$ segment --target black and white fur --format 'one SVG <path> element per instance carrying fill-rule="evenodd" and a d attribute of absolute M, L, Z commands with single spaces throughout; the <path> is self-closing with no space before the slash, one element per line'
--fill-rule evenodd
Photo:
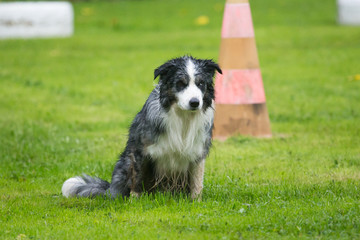
<path fill-rule="evenodd" d="M 213 77 L 216 71 L 221 72 L 219 66 L 211 60 L 203 60 L 194 58 L 190 55 L 170 60 L 156 69 L 154 73 L 155 80 L 160 75 L 159 82 L 151 93 L 144 105 L 133 121 L 129 130 L 129 136 L 126 147 L 116 164 L 112 176 L 111 183 L 98 178 L 94 178 L 86 175 L 71 178 L 65 181 L 62 187 L 62 192 L 65 197 L 91 197 L 99 195 L 110 196 L 114 198 L 119 196 L 127 197 L 133 194 L 138 196 L 143 192 L 151 192 L 156 190 L 169 191 L 185 191 L 190 193 L 192 198 L 200 197 L 203 187 L 204 165 L 211 145 L 214 111 L 214 96 Z"/>

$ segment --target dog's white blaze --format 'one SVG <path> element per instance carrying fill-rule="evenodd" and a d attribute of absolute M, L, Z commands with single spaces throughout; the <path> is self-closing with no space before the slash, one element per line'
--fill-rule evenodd
<path fill-rule="evenodd" d="M 196 112 L 192 112 L 181 110 L 175 104 L 164 117 L 165 125 L 166 129 L 165 134 L 161 135 L 156 143 L 147 147 L 147 151 L 155 161 L 157 172 L 160 175 L 164 175 L 169 176 L 169 174 L 178 173 L 184 173 L 188 170 L 190 163 L 194 162 L 204 156 L 204 148 L 207 135 L 207 130 L 210 129 L 213 119 L 214 112 L 213 108 L 208 108 L 205 113 L 201 111 Z"/>
<path fill-rule="evenodd" d="M 190 79 L 188 86 L 182 91 L 176 94 L 178 101 L 177 103 L 181 109 L 187 110 L 191 109 L 189 103 L 192 98 L 195 98 L 199 100 L 199 104 L 198 109 L 201 109 L 203 104 L 203 94 L 201 90 L 199 89 L 195 83 L 195 75 L 196 71 L 194 63 L 189 59 L 186 66 L 187 73 Z"/>
<path fill-rule="evenodd" d="M 186 68 L 188 76 L 190 77 L 190 82 L 193 81 L 193 82 L 195 81 L 195 77 L 196 69 L 194 64 L 190 58 L 187 62 Z"/>
<path fill-rule="evenodd" d="M 65 181 L 62 187 L 62 192 L 63 196 L 68 197 L 66 198 L 74 196 L 77 194 L 73 191 L 76 189 L 80 186 L 82 185 L 86 185 L 85 181 L 80 177 L 74 177 Z"/>

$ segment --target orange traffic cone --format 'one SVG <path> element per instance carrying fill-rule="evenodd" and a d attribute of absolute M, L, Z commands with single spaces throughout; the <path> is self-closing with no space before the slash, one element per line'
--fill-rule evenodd
<path fill-rule="evenodd" d="M 220 67 L 222 68 L 223 74 L 217 74 L 215 81 L 215 87 L 216 107 L 213 136 L 217 139 L 225 139 L 230 136 L 237 134 L 248 135 L 262 137 L 271 137 L 270 123 L 267 110 L 264 90 L 257 52 L 250 7 L 248 0 L 227 0 L 225 6 L 222 29 L 219 62 Z"/>

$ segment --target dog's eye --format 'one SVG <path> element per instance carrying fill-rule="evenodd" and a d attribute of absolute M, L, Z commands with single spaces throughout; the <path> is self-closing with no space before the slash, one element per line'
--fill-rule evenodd
<path fill-rule="evenodd" d="M 198 82 L 197 85 L 200 89 L 201 88 L 205 85 L 204 82 L 200 81 L 202 82 Z"/>
<path fill-rule="evenodd" d="M 181 80 L 179 81 L 177 81 L 176 84 L 176 88 L 178 89 L 182 89 L 186 87 L 186 83 Z"/>

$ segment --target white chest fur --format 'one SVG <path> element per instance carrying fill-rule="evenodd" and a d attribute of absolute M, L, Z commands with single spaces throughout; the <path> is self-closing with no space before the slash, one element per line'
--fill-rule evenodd
<path fill-rule="evenodd" d="M 157 173 L 163 175 L 167 175 L 175 173 L 185 173 L 188 169 L 190 164 L 203 156 L 208 132 L 205 130 L 210 128 L 209 127 L 213 120 L 214 110 L 210 107 L 205 113 L 201 112 L 192 112 L 180 110 L 174 106 L 164 117 L 165 133 L 160 136 L 157 142 L 147 147 L 146 151 L 155 161 Z"/>

